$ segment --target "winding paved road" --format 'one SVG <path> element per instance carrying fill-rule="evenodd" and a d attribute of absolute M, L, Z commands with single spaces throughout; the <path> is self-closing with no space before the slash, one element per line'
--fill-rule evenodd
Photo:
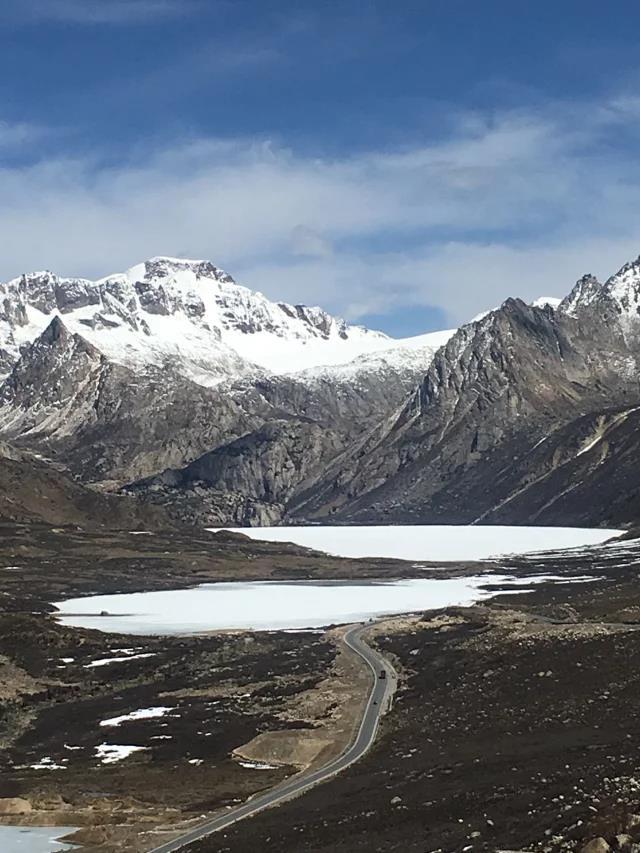
<path fill-rule="evenodd" d="M 373 685 L 356 738 L 344 753 L 318 770 L 300 773 L 266 792 L 259 795 L 215 818 L 209 820 L 178 838 L 153 849 L 149 853 L 173 853 L 182 849 L 189 844 L 202 839 L 258 812 L 296 797 L 316 785 L 331 778 L 360 759 L 366 752 L 374 741 L 381 716 L 390 704 L 396 686 L 397 678 L 392 665 L 365 642 L 361 634 L 371 626 L 366 624 L 352 627 L 344 635 L 344 643 L 367 662 L 373 674 Z M 386 671 L 386 678 L 379 678 L 382 670 Z"/>

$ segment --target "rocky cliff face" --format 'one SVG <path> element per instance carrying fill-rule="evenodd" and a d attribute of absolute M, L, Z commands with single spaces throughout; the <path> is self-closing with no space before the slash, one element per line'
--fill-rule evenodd
<path fill-rule="evenodd" d="M 583 469 L 587 460 L 573 461 L 580 451 L 579 437 L 588 418 L 608 417 L 609 409 L 629 413 L 640 399 L 638 313 L 640 286 L 640 266 L 630 263 L 603 285 L 591 277 L 582 279 L 558 309 L 532 307 L 510 299 L 498 310 L 462 329 L 437 353 L 425 377 L 399 414 L 378 425 L 290 509 L 295 515 L 363 522 L 385 519 L 394 522 L 451 521 L 461 523 L 495 520 L 521 523 L 537 519 L 560 522 L 569 517 L 598 522 L 602 508 L 594 505 L 593 511 L 577 509 L 592 487 L 576 484 L 577 472 L 595 483 L 596 472 Z M 627 433 L 636 420 L 625 415 Z"/>
<path fill-rule="evenodd" d="M 25 349 L 22 356 L 0 388 L 0 428 L 4 437 L 21 445 L 53 456 L 88 482 L 117 482 L 138 478 L 197 456 L 231 435 L 239 435 L 261 420 L 237 405 L 233 398 L 156 369 L 138 373 L 112 362 L 80 336 L 70 332 L 59 318 L 55 318 L 39 338 Z"/>
<path fill-rule="evenodd" d="M 284 517 L 289 500 L 309 481 L 314 482 L 324 468 L 346 444 L 345 434 L 307 418 L 272 419 L 257 429 L 202 456 L 184 468 L 166 470 L 160 475 L 141 482 L 124 490 L 129 495 L 140 496 L 191 522 L 214 525 L 228 523 L 267 525 L 279 522 Z"/>
<path fill-rule="evenodd" d="M 105 495 L 86 487 L 57 466 L 48 461 L 13 447 L 4 442 L 0 442 L 0 522 L 40 523 L 51 525 L 77 525 L 93 528 L 166 529 L 172 525 L 171 519 L 162 509 L 145 504 L 127 496 Z"/>

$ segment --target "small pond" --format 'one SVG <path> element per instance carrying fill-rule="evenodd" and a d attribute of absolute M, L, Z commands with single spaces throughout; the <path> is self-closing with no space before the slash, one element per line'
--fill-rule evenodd
<path fill-rule="evenodd" d="M 65 844 L 58 840 L 76 831 L 77 828 L 69 827 L 54 827 L 0 826 L 0 852 L 5 853 L 58 853 L 58 851 L 68 851 L 80 849 L 73 845 Z"/>

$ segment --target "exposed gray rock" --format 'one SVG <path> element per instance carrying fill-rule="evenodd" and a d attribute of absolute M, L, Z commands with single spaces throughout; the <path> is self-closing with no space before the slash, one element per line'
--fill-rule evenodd
<path fill-rule="evenodd" d="M 0 311 L 0 321 L 4 321 L 13 326 L 25 326 L 28 322 L 25 304 L 6 297 L 2 301 L 2 307 Z"/>
<path fill-rule="evenodd" d="M 48 314 L 54 310 L 57 306 L 55 293 L 56 289 L 57 279 L 52 273 L 46 271 L 22 276 L 19 281 L 17 288 L 19 295 L 32 306 L 43 313 Z"/>
<path fill-rule="evenodd" d="M 580 853 L 608 853 L 612 849 L 605 839 L 599 837 L 590 841 L 581 848 Z"/>
<path fill-rule="evenodd" d="M 364 522 L 471 522 L 477 520 L 516 523 L 531 521 L 561 523 L 576 512 L 591 516 L 581 521 L 600 521 L 603 504 L 584 501 L 591 488 L 571 476 L 571 471 L 583 473 L 589 461 L 586 449 L 590 435 L 595 441 L 603 429 L 627 430 L 629 453 L 635 441 L 635 406 L 640 400 L 637 365 L 640 346 L 618 297 L 614 299 L 603 285 L 596 298 L 590 288 L 586 304 L 573 299 L 570 312 L 528 306 L 517 300 L 509 300 L 498 310 L 475 323 L 463 327 L 436 356 L 420 385 L 399 414 L 376 426 L 326 471 L 326 476 L 288 509 L 293 516 Z M 630 489 L 635 489 L 634 467 L 628 471 Z M 578 488 L 575 501 L 566 486 Z"/>
<path fill-rule="evenodd" d="M 99 304 L 99 295 L 95 290 L 91 288 L 88 282 L 77 280 L 57 280 L 54 287 L 56 306 L 63 314 L 76 309 L 90 305 Z"/>
<path fill-rule="evenodd" d="M 150 371 L 142 376 L 111 362 L 79 335 L 69 333 L 60 317 L 54 317 L 48 328 L 25 352 L 0 389 L 0 427 L 4 436 L 27 446 L 53 454 L 88 481 L 127 481 L 197 457 L 210 447 L 246 431 L 256 423 L 233 399 L 166 373 Z"/>

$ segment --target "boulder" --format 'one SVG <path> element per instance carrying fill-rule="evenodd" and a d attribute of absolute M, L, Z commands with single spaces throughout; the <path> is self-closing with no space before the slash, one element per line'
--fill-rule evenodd
<path fill-rule="evenodd" d="M 32 805 L 28 800 L 16 797 L 14 798 L 0 798 L 0 815 L 18 815 L 30 813 L 32 810 Z"/>
<path fill-rule="evenodd" d="M 586 844 L 580 849 L 580 853 L 609 853 L 611 848 L 607 841 L 601 837 L 593 839 Z"/>

